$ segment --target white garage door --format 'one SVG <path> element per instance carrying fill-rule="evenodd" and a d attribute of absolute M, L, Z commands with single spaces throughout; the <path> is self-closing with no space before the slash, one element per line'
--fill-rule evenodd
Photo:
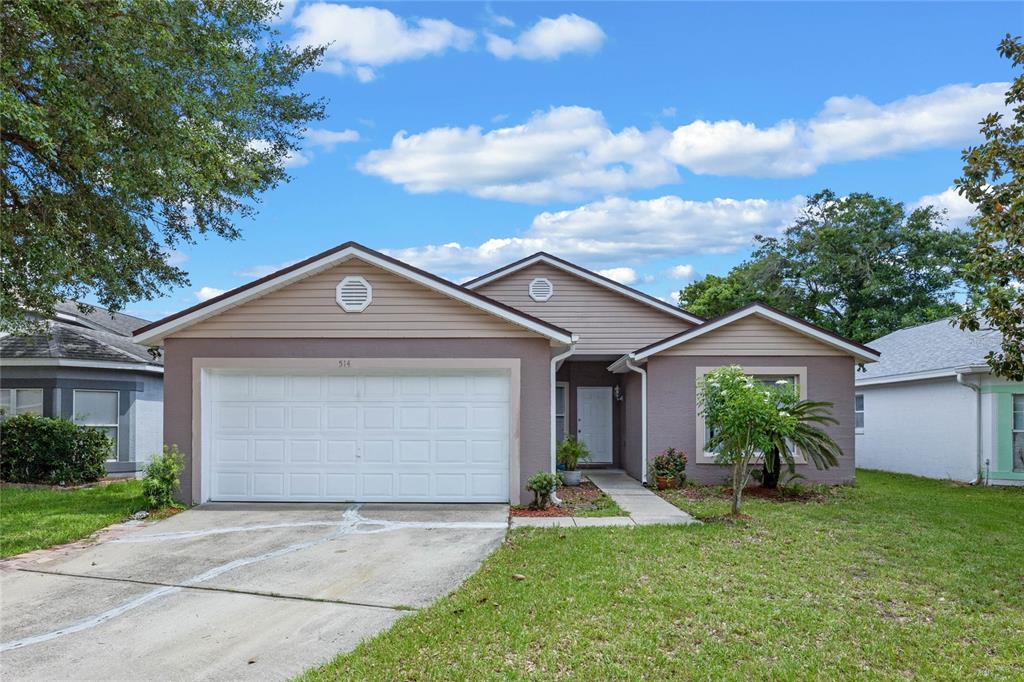
<path fill-rule="evenodd" d="M 208 375 L 205 426 L 209 433 L 204 476 L 205 498 L 217 501 L 402 501 L 503 502 L 508 500 L 509 452 L 509 381 L 507 373 L 439 372 L 366 373 L 331 376 L 218 371 Z"/>

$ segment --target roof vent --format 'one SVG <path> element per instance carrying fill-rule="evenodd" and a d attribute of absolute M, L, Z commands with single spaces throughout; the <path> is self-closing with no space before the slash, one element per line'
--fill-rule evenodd
<path fill-rule="evenodd" d="M 361 312 L 367 308 L 372 301 L 372 287 L 362 276 L 347 276 L 336 286 L 336 300 L 339 306 L 346 312 Z"/>
<path fill-rule="evenodd" d="M 540 302 L 544 302 L 548 300 L 552 297 L 554 291 L 552 283 L 547 278 L 534 278 L 529 285 L 529 296 L 535 301 Z"/>

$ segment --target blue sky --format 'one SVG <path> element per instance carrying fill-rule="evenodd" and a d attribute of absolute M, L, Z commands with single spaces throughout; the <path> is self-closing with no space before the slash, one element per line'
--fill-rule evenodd
<path fill-rule="evenodd" d="M 348 239 L 361 242 L 458 281 L 544 248 L 663 298 L 704 273 L 723 273 L 749 255 L 752 234 L 774 232 L 791 221 L 805 196 L 827 187 L 840 193 L 867 191 L 916 205 L 923 198 L 948 209 L 951 223 L 963 222 L 968 208 L 947 190 L 960 170 L 960 149 L 977 139 L 977 119 L 1000 106 L 1011 69 L 994 51 L 1003 33 L 1024 27 L 1024 4 L 632 3 L 409 3 L 368 5 L 301 2 L 287 6 L 277 26 L 289 42 L 333 42 L 323 69 L 304 78 L 303 89 L 327 101 L 327 119 L 313 126 L 300 153 L 288 163 L 292 181 L 263 196 L 258 217 L 241 223 L 241 241 L 204 240 L 171 256 L 190 274 L 192 285 L 128 308 L 152 320 Z"/>

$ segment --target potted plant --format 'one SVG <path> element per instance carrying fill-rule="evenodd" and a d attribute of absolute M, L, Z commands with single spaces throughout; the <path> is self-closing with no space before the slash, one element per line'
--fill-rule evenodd
<path fill-rule="evenodd" d="M 672 467 L 672 471 L 671 478 L 675 486 L 682 485 L 686 477 L 685 470 L 688 460 L 687 454 L 682 450 L 678 450 L 670 446 L 662 453 L 670 459 Z"/>
<path fill-rule="evenodd" d="M 676 474 L 677 466 L 673 457 L 667 454 L 662 454 L 655 457 L 653 464 L 653 468 L 657 490 L 664 490 L 673 486 Z"/>
<path fill-rule="evenodd" d="M 568 435 L 559 445 L 556 456 L 557 463 L 565 467 L 560 473 L 564 484 L 568 486 L 575 486 L 581 483 L 581 473 L 577 468 L 578 464 L 589 460 L 590 454 L 586 444 L 580 441 L 574 435 Z"/>

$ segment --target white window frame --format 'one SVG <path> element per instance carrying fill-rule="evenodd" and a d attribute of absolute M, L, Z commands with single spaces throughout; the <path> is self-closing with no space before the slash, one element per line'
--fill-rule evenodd
<path fill-rule="evenodd" d="M 90 426 L 100 428 L 113 428 L 115 431 L 115 438 L 113 450 L 113 457 L 107 459 L 107 462 L 119 462 L 120 430 L 119 423 L 111 424 L 80 424 L 77 420 L 77 396 L 79 392 L 102 393 L 114 393 L 116 397 L 116 407 L 115 411 L 117 423 L 120 419 L 120 391 L 115 389 L 73 389 L 72 394 L 72 421 L 81 426 Z"/>
<path fill-rule="evenodd" d="M 558 417 L 563 417 L 563 430 L 562 435 L 563 441 L 568 432 L 567 428 L 568 424 L 569 390 L 570 386 L 569 382 L 558 381 L 556 384 L 556 398 L 554 408 L 554 416 L 556 423 L 556 433 L 557 431 L 557 421 Z M 562 402 L 563 408 L 563 412 L 559 414 L 557 407 L 558 403 L 557 398 L 557 390 L 561 388 L 564 392 L 564 397 Z"/>
<path fill-rule="evenodd" d="M 854 399 L 854 425 L 856 434 L 864 434 L 865 414 L 865 408 L 866 401 L 864 393 L 856 393 Z M 860 426 L 857 425 L 857 420 L 858 414 L 860 417 Z M 860 409 L 858 409 L 857 404 L 858 398 L 860 401 Z"/>
<path fill-rule="evenodd" d="M 5 416 L 14 416 L 21 413 L 17 411 L 17 391 L 38 391 L 41 393 L 40 416 L 44 415 L 45 399 L 45 389 L 34 387 L 23 387 L 13 388 L 2 388 L 1 390 L 10 392 L 10 398 L 8 402 L 11 411 Z"/>
<path fill-rule="evenodd" d="M 748 376 L 780 376 L 795 377 L 799 391 L 800 400 L 807 400 L 807 366 L 797 366 L 773 367 L 767 366 L 741 366 L 742 371 Z M 698 405 L 696 411 L 696 449 L 697 453 L 695 461 L 703 464 L 716 463 L 716 457 L 714 452 L 706 451 L 706 427 L 704 418 Z M 721 367 L 696 367 L 696 379 L 698 384 L 704 376 Z M 794 461 L 799 464 L 806 463 L 806 457 L 798 450 L 794 457 Z M 760 460 L 759 456 L 756 461 Z"/>
<path fill-rule="evenodd" d="M 1019 470 L 1015 468 L 1015 464 L 1013 460 L 1013 443 L 1016 433 L 1024 433 L 1024 425 L 1020 428 L 1016 428 L 1014 419 L 1015 411 L 1015 403 L 1018 399 L 1024 402 L 1024 394 L 1011 394 L 1010 401 L 1011 399 L 1010 411 L 1011 409 L 1010 422 L 1011 433 L 1010 436 L 1010 470 L 1016 473 L 1024 473 L 1024 470 Z"/>

